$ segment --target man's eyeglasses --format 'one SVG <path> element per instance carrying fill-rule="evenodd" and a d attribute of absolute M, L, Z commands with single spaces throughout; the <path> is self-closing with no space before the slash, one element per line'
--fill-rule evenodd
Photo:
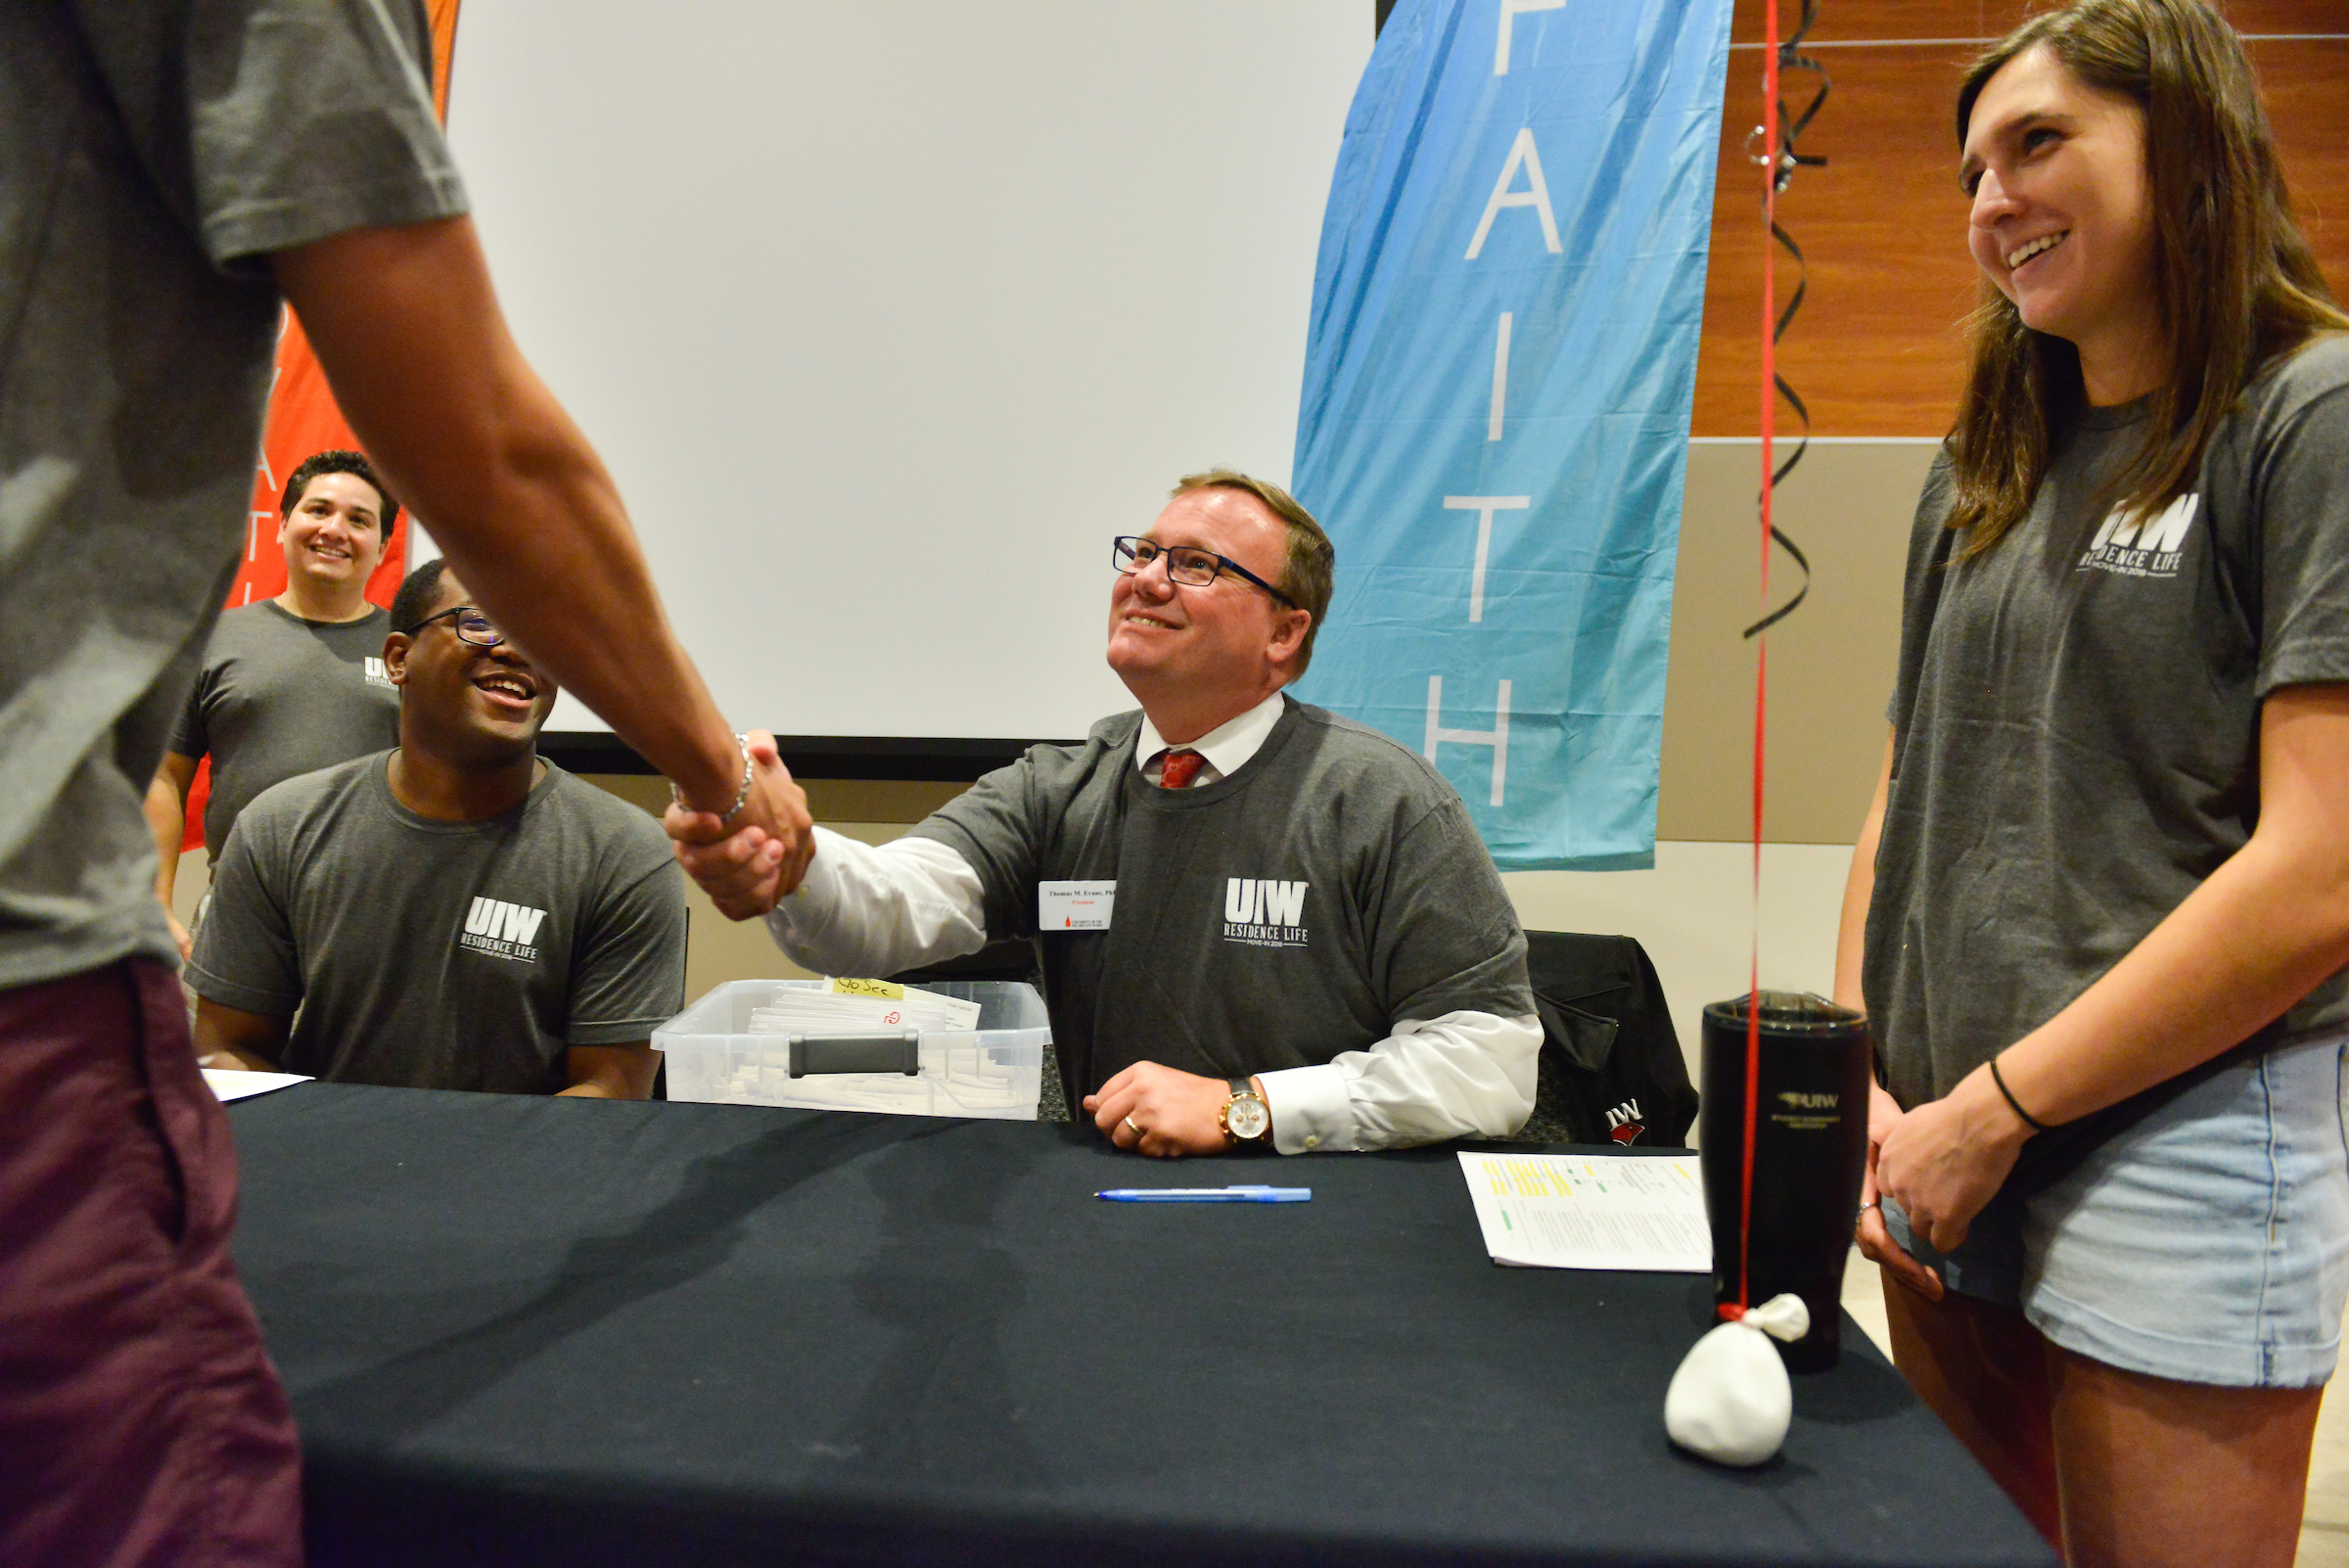
<path fill-rule="evenodd" d="M 457 606 L 426 618 L 403 629 L 404 633 L 411 636 L 434 622 L 453 618 L 452 628 L 460 639 L 472 645 L 484 648 L 496 647 L 506 640 L 501 630 L 483 613 L 471 606 Z"/>
<path fill-rule="evenodd" d="M 1212 585 L 1221 572 L 1228 572 L 1258 587 L 1290 609 L 1300 608 L 1286 593 L 1227 557 L 1201 548 L 1186 546 L 1164 546 L 1154 540 L 1138 536 L 1119 536 L 1113 539 L 1113 564 L 1121 574 L 1130 575 L 1140 572 L 1164 555 L 1169 578 L 1179 585 L 1206 587 Z"/>

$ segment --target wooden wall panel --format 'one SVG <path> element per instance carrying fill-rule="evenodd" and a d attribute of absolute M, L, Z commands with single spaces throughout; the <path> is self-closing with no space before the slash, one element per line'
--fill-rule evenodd
<path fill-rule="evenodd" d="M 1993 35 L 2013 24 L 2007 18 L 2021 15 L 2025 8 L 2005 0 L 1820 0 L 1818 23 L 1808 36 L 1811 41 L 1956 38 L 1970 39 Z M 1757 45 L 1764 37 L 1764 0 L 1736 0 L 1732 18 L 1732 44 Z M 1794 26 L 1801 14 L 1801 0 L 1779 0 L 1778 12 L 1781 36 Z"/>
<path fill-rule="evenodd" d="M 1813 37 L 1833 83 L 1832 96 L 1803 142 L 1803 151 L 1826 155 L 1828 167 L 1801 170 L 1780 203 L 1781 220 L 1809 257 L 1810 294 L 1780 349 L 1781 371 L 1809 403 L 1818 435 L 1935 437 L 1946 430 L 1964 372 L 1958 324 L 1975 298 L 1977 276 L 1963 245 L 1966 205 L 1957 185 L 1952 116 L 1956 85 L 1977 49 L 2034 9 L 2018 0 L 1824 0 Z M 2349 294 L 2349 8 L 2339 0 L 2239 0 L 2225 9 L 2248 38 L 2297 205 L 2337 294 Z M 1751 436 L 1757 432 L 1761 266 L 1760 169 L 1746 157 L 1746 137 L 1761 115 L 1761 0 L 1740 0 L 1735 14 L 1693 427 L 1698 436 Z M 1781 24 L 1799 11 L 1799 0 L 1780 0 Z M 1781 264 L 1781 300 L 1794 270 Z"/>
<path fill-rule="evenodd" d="M 2277 139 L 2296 209 L 2337 298 L 2349 304 L 2349 33 L 2333 39 L 2253 42 L 2249 50 Z M 2333 28 L 2338 32 L 2349 21 L 2349 5 L 2334 0 Z"/>
<path fill-rule="evenodd" d="M 2000 36 L 2029 16 L 2050 8 L 2047 0 L 1820 0 L 1818 23 L 1808 37 L 1818 41 L 1868 40 L 1989 39 Z M 2219 9 L 2243 33 L 2336 33 L 2342 30 L 2342 0 L 2220 0 Z M 1753 44 L 1764 37 L 1763 0 L 1737 0 L 1732 20 L 1732 42 Z M 1800 14 L 1800 0 L 1778 0 L 1781 32 L 1791 28 Z"/>
<path fill-rule="evenodd" d="M 1831 55 L 1832 95 L 1800 147 L 1828 158 L 1827 167 L 1800 169 L 1779 203 L 1780 221 L 1806 254 L 1809 287 L 1805 301 L 1779 347 L 1780 371 L 1810 405 L 1816 433 L 1850 436 L 1921 436 L 1946 430 L 1963 371 L 1956 324 L 1974 300 L 1976 271 L 1961 243 L 1967 206 L 1956 179 L 1945 124 L 1950 88 L 1971 49 L 1943 47 L 1841 48 Z M 1736 112 L 1743 77 L 1744 114 L 1726 137 L 1719 166 L 1693 429 L 1700 436 L 1757 434 L 1762 262 L 1761 171 L 1744 151 L 1759 100 L 1759 50 L 1730 57 L 1730 110 Z M 1780 253 L 1781 308 L 1797 273 Z"/>

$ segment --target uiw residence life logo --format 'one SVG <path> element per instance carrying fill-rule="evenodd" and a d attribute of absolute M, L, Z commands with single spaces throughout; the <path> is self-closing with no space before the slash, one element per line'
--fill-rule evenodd
<path fill-rule="evenodd" d="M 2078 565 L 2078 570 L 2098 570 L 2125 576 L 2173 578 L 2180 573 L 2185 543 L 2198 510 L 2198 492 L 2181 496 L 2151 518 L 2117 509 L 2104 521 Z"/>
<path fill-rule="evenodd" d="M 1303 947 L 1308 945 L 1308 931 L 1302 922 L 1308 882 L 1230 877 L 1227 882 L 1223 936 L 1226 941 L 1270 947 Z"/>
<path fill-rule="evenodd" d="M 458 945 L 495 957 L 530 963 L 536 961 L 535 938 L 547 911 L 479 896 L 473 899 Z"/>

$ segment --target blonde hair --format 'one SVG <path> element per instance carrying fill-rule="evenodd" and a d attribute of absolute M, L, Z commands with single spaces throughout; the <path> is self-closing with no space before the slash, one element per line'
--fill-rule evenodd
<path fill-rule="evenodd" d="M 1287 525 L 1287 550 L 1276 587 L 1296 607 L 1307 611 L 1312 618 L 1295 659 L 1293 675 L 1302 675 L 1310 664 L 1313 643 L 1323 621 L 1333 592 L 1335 548 L 1316 520 L 1282 487 L 1223 467 L 1184 476 L 1170 492 L 1170 499 L 1207 488 L 1234 488 L 1256 497 Z"/>

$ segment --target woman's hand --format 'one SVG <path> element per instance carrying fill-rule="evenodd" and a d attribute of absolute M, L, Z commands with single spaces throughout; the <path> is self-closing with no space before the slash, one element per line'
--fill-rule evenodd
<path fill-rule="evenodd" d="M 1896 1100 L 1880 1084 L 1870 1084 L 1867 1156 L 1856 1240 L 1863 1255 L 1886 1268 L 1899 1283 L 1934 1301 L 1939 1301 L 1944 1287 L 1937 1273 L 1909 1255 L 1891 1237 L 1880 1209 L 1877 1168 L 1882 1142 L 1905 1115 Z"/>
<path fill-rule="evenodd" d="M 1972 1219 L 1995 1196 L 2032 1131 L 1994 1085 L 1987 1065 L 1966 1076 L 1946 1097 L 1907 1112 L 1886 1131 L 1875 1154 L 1874 1187 L 1900 1203 L 1914 1233 L 1940 1252 L 1949 1252 L 1963 1242 Z"/>

